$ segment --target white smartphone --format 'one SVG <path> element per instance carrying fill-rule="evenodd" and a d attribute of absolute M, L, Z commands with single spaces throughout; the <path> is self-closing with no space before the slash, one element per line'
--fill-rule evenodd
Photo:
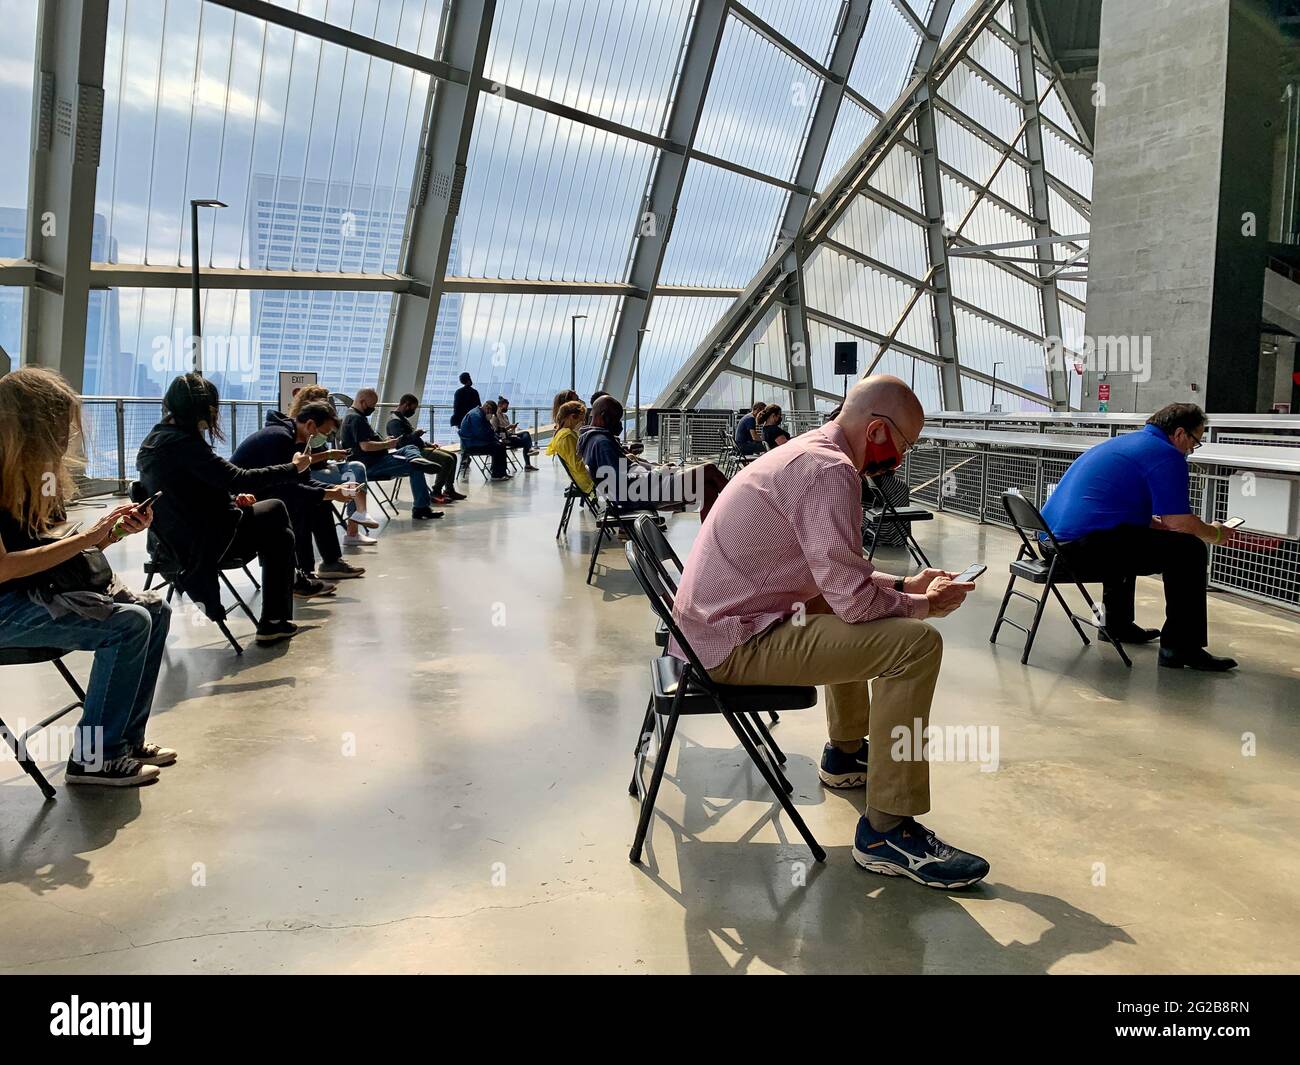
<path fill-rule="evenodd" d="M 1230 517 L 1222 523 L 1223 527 L 1227 529 L 1235 529 L 1244 524 L 1245 519 L 1241 517 Z"/>
<path fill-rule="evenodd" d="M 987 566 L 982 564 L 976 563 L 968 567 L 954 578 L 954 583 L 969 583 L 973 582 L 987 570 Z"/>

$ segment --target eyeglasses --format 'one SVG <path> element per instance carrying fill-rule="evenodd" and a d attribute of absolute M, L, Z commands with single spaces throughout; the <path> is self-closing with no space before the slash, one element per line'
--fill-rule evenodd
<path fill-rule="evenodd" d="M 907 449 L 910 450 L 917 446 L 917 442 L 908 437 L 891 417 L 882 413 L 877 412 L 873 412 L 871 417 L 876 418 L 880 418 L 888 422 L 898 433 L 907 444 Z"/>

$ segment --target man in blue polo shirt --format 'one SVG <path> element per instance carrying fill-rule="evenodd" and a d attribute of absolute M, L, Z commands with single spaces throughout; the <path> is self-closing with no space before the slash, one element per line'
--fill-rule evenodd
<path fill-rule="evenodd" d="M 1210 655 L 1207 650 L 1207 543 L 1225 544 L 1233 535 L 1219 523 L 1207 524 L 1191 512 L 1187 456 L 1200 447 L 1207 423 L 1206 414 L 1196 405 L 1176 402 L 1154 413 L 1141 431 L 1115 437 L 1089 449 L 1070 466 L 1041 511 L 1061 545 L 1062 560 L 1081 582 L 1102 582 L 1106 629 L 1113 638 L 1125 643 L 1146 643 L 1160 636 L 1160 666 L 1222 672 L 1236 667 L 1234 659 Z M 1167 616 L 1162 630 L 1140 628 L 1134 621 L 1135 576 L 1162 574 Z"/>

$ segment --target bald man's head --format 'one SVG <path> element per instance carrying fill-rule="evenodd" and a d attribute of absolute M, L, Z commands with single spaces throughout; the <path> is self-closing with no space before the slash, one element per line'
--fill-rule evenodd
<path fill-rule="evenodd" d="M 878 375 L 863 379 L 850 389 L 835 423 L 845 431 L 858 469 L 868 474 L 885 471 L 895 457 L 899 460 L 918 437 L 925 422 L 923 407 L 908 385 L 899 378 L 889 375 Z"/>
<path fill-rule="evenodd" d="M 622 404 L 611 395 L 605 394 L 596 399 L 592 407 L 592 424 L 614 431 L 621 426 L 624 411 Z"/>

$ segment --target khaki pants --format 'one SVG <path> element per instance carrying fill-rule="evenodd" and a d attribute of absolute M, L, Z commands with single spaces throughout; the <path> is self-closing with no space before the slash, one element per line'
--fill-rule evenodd
<path fill-rule="evenodd" d="M 868 738 L 868 805 L 875 809 L 899 816 L 924 814 L 930 808 L 928 760 L 910 760 L 916 719 L 924 730 L 928 725 L 931 703 L 942 659 L 942 639 L 935 627 L 917 619 L 891 618 L 857 624 L 846 623 L 833 614 L 809 614 L 799 626 L 789 619 L 735 648 L 709 675 L 723 684 L 825 685 L 829 737 L 840 742 Z M 890 734 L 896 726 L 906 726 L 908 760 L 896 760 L 890 755 L 896 738 Z"/>

